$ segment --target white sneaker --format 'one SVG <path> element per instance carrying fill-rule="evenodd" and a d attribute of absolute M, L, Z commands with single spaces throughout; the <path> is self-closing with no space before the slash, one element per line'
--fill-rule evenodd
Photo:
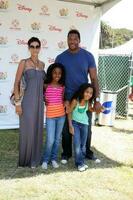
<path fill-rule="evenodd" d="M 42 169 L 47 170 L 48 168 L 48 164 L 45 162 L 43 162 L 42 165 Z"/>
<path fill-rule="evenodd" d="M 85 169 L 88 169 L 88 165 L 85 164 L 83 165 Z"/>
<path fill-rule="evenodd" d="M 97 164 L 101 163 L 101 160 L 100 159 L 96 159 L 95 162 Z"/>
<path fill-rule="evenodd" d="M 59 168 L 59 164 L 54 160 L 52 162 L 51 160 L 53 168 Z"/>
<path fill-rule="evenodd" d="M 78 166 L 78 171 L 82 172 L 86 170 L 84 166 L 85 165 L 81 166 Z"/>
<path fill-rule="evenodd" d="M 63 159 L 62 158 L 61 163 L 65 165 L 66 164 L 69 162 L 65 159 Z"/>
<path fill-rule="evenodd" d="M 31 169 L 35 169 L 37 167 L 35 166 L 31 166 Z"/>

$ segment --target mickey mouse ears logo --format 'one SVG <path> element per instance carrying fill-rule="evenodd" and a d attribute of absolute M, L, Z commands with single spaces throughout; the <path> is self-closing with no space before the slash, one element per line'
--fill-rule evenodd
<path fill-rule="evenodd" d="M 113 101 L 106 101 L 108 102 L 104 102 L 102 105 L 104 108 L 103 114 L 109 114 L 111 111 L 111 109 Z"/>

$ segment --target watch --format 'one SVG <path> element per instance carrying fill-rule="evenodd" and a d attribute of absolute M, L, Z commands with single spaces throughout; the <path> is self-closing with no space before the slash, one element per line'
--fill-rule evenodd
<path fill-rule="evenodd" d="M 96 102 L 100 102 L 100 98 L 98 96 L 95 100 Z"/>

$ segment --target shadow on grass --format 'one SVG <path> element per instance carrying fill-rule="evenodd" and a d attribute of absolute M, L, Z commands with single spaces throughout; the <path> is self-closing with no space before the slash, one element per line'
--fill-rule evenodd
<path fill-rule="evenodd" d="M 20 178 L 24 178 L 36 176 L 43 174 L 47 175 L 53 173 L 58 173 L 62 172 L 65 173 L 69 172 L 73 172 L 77 170 L 74 165 L 74 160 L 72 159 L 71 158 L 67 165 L 60 165 L 60 168 L 55 170 L 50 166 L 49 165 L 49 169 L 46 171 L 42 170 L 41 167 L 41 166 L 35 169 L 25 168 L 17 168 L 18 152 L 18 130 L 9 130 L 11 131 L 5 130 L 7 131 L 0 131 L 0 179 L 7 179 Z M 117 167 L 125 165 L 124 164 L 117 162 L 109 158 L 101 152 L 94 148 L 92 148 L 92 149 L 97 157 L 102 160 L 100 164 L 93 163 L 95 162 L 93 161 L 88 160 L 86 161 L 89 167 L 89 169 L 96 168 L 110 168 Z"/>
<path fill-rule="evenodd" d="M 123 129 L 118 128 L 114 127 L 112 127 L 112 131 L 119 133 L 121 132 L 122 133 L 129 134 L 133 134 L 133 130 Z"/>
<path fill-rule="evenodd" d="M 132 118 L 130 119 L 133 120 L 133 114 L 129 114 L 128 117 Z"/>
<path fill-rule="evenodd" d="M 24 178 L 36 176 L 43 174 L 47 175 L 53 173 L 58 173 L 62 172 L 64 173 L 77 171 L 77 170 L 74 165 L 74 160 L 72 159 L 71 158 L 67 165 L 60 165 L 60 168 L 55 170 L 50 166 L 49 165 L 49 169 L 46 171 L 42 170 L 41 167 L 41 166 L 35 169 L 25 168 L 17 168 L 18 154 L 18 130 L 7 130 L 5 131 L 0 131 L 0 179 L 7 179 L 20 178 Z M 122 166 L 123 164 L 120 163 L 113 160 L 109 158 L 101 152 L 94 148 L 92 148 L 92 149 L 97 157 L 102 160 L 100 164 L 97 164 L 93 161 L 87 160 L 86 163 L 88 164 L 89 168 L 89 169 L 96 168 L 110 168 Z"/>

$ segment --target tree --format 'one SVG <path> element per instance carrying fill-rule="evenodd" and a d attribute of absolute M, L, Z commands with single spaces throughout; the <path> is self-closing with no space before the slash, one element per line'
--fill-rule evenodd
<path fill-rule="evenodd" d="M 110 26 L 104 22 L 102 20 L 101 22 L 101 26 L 100 43 L 100 49 L 104 49 L 111 48 L 121 45 L 128 41 L 132 38 L 133 38 L 133 31 L 123 28 L 121 29 L 114 29 L 110 27 L 112 26 Z"/>

